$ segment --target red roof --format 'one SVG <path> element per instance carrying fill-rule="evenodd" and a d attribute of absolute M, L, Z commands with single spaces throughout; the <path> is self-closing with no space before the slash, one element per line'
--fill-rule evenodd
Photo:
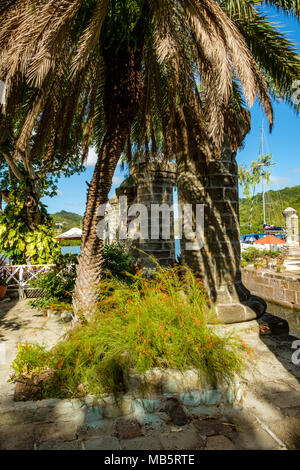
<path fill-rule="evenodd" d="M 273 245 L 279 244 L 283 244 L 287 243 L 283 240 L 275 236 L 270 234 L 262 238 L 255 241 L 254 244 L 268 244 Z"/>

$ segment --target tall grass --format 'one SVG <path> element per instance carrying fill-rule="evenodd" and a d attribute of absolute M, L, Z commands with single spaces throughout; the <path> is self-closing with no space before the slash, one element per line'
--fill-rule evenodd
<path fill-rule="evenodd" d="M 82 394 L 106 392 L 116 392 L 124 390 L 124 372 L 133 369 L 140 374 L 153 367 L 183 369 L 194 368 L 206 375 L 211 382 L 230 381 L 235 374 L 242 371 L 244 345 L 237 339 L 230 335 L 218 336 L 213 327 L 213 314 L 208 308 L 207 298 L 200 281 L 187 268 L 158 268 L 154 279 L 145 279 L 139 270 L 134 276 L 130 274 L 131 284 L 113 279 L 104 280 L 99 286 L 100 300 L 95 314 L 70 331 L 66 338 L 49 351 L 28 344 L 21 347 L 13 364 L 15 371 L 15 378 L 25 376 L 29 377 L 45 370 L 51 371 L 50 378 L 43 382 L 40 392 L 40 397 L 75 396 Z M 39 355 L 39 367 L 37 367 L 37 355 Z M 208 320 L 212 323 L 209 327 Z"/>

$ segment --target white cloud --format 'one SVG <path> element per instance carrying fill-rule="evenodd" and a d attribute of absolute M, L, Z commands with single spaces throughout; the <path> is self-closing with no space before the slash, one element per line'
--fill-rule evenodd
<path fill-rule="evenodd" d="M 286 177 L 279 177 L 272 175 L 270 177 L 270 183 L 276 185 L 281 185 L 288 184 L 292 183 L 292 180 L 290 178 Z"/>
<path fill-rule="evenodd" d="M 119 185 L 123 182 L 124 178 L 119 176 L 114 176 L 112 182 L 113 185 Z"/>
<path fill-rule="evenodd" d="M 95 166 L 95 165 L 97 161 L 97 154 L 94 148 L 90 147 L 89 150 L 87 159 L 85 165 L 87 166 L 91 166 L 91 167 Z"/>

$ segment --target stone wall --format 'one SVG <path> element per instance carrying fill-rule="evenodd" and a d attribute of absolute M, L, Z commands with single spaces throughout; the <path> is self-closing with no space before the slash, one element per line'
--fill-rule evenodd
<path fill-rule="evenodd" d="M 115 215 L 119 228 L 123 222 L 120 216 L 120 209 L 119 205 L 122 197 L 126 196 L 128 213 L 125 221 L 126 229 L 131 246 L 132 255 L 136 258 L 138 265 L 146 270 L 151 269 L 157 266 L 149 256 L 154 256 L 160 265 L 165 266 L 172 265 L 175 261 L 174 213 L 174 210 L 167 211 L 174 205 L 173 194 L 173 190 L 176 179 L 176 165 L 170 162 L 142 161 L 130 166 L 130 177 L 126 179 L 116 191 L 116 196 L 109 201 Z M 162 215 L 165 210 L 167 210 L 165 221 L 166 225 L 166 233 L 163 232 L 164 223 L 162 219 Z M 152 209 L 155 205 L 159 206 L 157 217 L 152 213 Z M 147 237 L 143 236 L 142 226 L 146 229 Z M 118 231 L 116 239 L 118 239 L 121 230 Z M 115 241 L 110 238 L 108 242 Z"/>
<path fill-rule="evenodd" d="M 245 286 L 250 290 L 252 294 L 260 296 L 266 301 L 278 304 L 296 310 L 300 310 L 300 274 L 290 272 L 278 273 L 266 270 L 257 270 L 251 267 L 245 267 L 242 271 L 242 279 Z"/>

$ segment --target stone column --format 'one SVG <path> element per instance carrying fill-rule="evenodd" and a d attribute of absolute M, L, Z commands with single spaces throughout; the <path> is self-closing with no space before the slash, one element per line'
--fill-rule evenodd
<path fill-rule="evenodd" d="M 105 244 L 110 244 L 118 240 L 118 232 L 117 228 L 115 231 L 110 232 L 110 226 L 118 227 L 119 215 L 119 203 L 118 198 L 115 194 L 109 201 L 110 209 L 105 219 L 107 222 L 107 229 L 106 233 Z"/>
<path fill-rule="evenodd" d="M 285 249 L 285 258 L 284 265 L 288 271 L 300 270 L 300 257 L 299 234 L 299 222 L 297 212 L 298 211 L 290 207 L 289 207 L 283 211 L 286 222 L 286 241 L 287 241 Z"/>
<path fill-rule="evenodd" d="M 265 312 L 266 304 L 262 299 L 251 295 L 242 283 L 240 264 L 240 236 L 238 211 L 239 207 L 238 190 L 238 171 L 235 154 L 225 147 L 221 158 L 209 161 L 203 156 L 193 160 L 178 162 L 178 180 L 179 200 L 180 204 L 187 203 L 192 203 L 194 212 L 196 204 L 204 204 L 204 223 L 203 248 L 197 251 L 185 250 L 186 240 L 182 237 L 181 252 L 184 262 L 200 275 L 211 299 L 215 303 L 218 320 L 225 323 L 232 323 L 246 321 L 259 317 Z"/>
<path fill-rule="evenodd" d="M 130 174 L 135 183 L 136 191 L 136 203 L 144 205 L 147 209 L 147 215 L 145 215 L 143 220 L 148 227 L 148 237 L 141 237 L 134 242 L 135 247 L 147 253 L 144 254 L 136 250 L 135 255 L 139 265 L 146 270 L 154 268 L 156 264 L 146 255 L 149 254 L 155 257 L 160 265 L 166 266 L 175 262 L 174 217 L 174 213 L 170 212 L 166 217 L 170 217 L 170 236 L 166 238 L 162 232 L 162 215 L 160 214 L 158 220 L 151 219 L 152 204 L 160 205 L 165 204 L 167 208 L 171 208 L 173 204 L 173 189 L 176 178 L 176 165 L 169 162 L 152 162 L 141 162 L 131 166 Z"/>
<path fill-rule="evenodd" d="M 289 207 L 283 211 L 283 214 L 285 218 L 286 224 L 286 241 L 289 246 L 294 247 L 299 247 L 299 222 L 297 212 L 298 211 L 290 207 Z"/>

